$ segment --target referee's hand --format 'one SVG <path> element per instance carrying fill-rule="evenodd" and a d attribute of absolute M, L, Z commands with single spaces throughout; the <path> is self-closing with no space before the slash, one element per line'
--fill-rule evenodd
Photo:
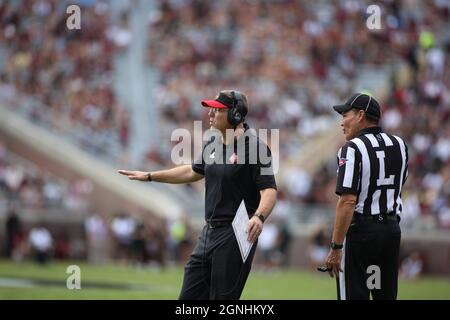
<path fill-rule="evenodd" d="M 137 171 L 118 170 L 118 173 L 126 176 L 131 180 L 145 181 L 149 181 L 149 172 Z"/>
<path fill-rule="evenodd" d="M 341 268 L 342 252 L 342 250 L 338 249 L 332 250 L 334 249 L 330 249 L 329 253 L 326 260 L 326 266 L 331 277 L 335 276 L 337 277 L 339 276 L 339 272 L 344 272 Z"/>
<path fill-rule="evenodd" d="M 249 220 L 249 221 L 247 229 L 248 237 L 248 241 L 252 243 L 255 242 L 261 233 L 263 228 L 263 224 L 261 220 L 258 217 L 254 216 Z"/>

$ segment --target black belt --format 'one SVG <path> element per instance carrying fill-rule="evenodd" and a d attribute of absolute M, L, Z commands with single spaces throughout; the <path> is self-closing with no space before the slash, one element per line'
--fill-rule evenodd
<path fill-rule="evenodd" d="M 215 219 L 213 220 L 206 220 L 206 225 L 211 229 L 217 228 L 229 225 L 232 223 L 232 220 L 226 219 Z"/>
<path fill-rule="evenodd" d="M 355 212 L 353 216 L 352 222 L 354 222 L 360 220 L 370 220 L 378 222 L 382 222 L 387 220 L 390 221 L 399 221 L 399 219 L 398 215 L 394 213 L 382 214 L 370 215 L 366 214 L 362 214 Z"/>

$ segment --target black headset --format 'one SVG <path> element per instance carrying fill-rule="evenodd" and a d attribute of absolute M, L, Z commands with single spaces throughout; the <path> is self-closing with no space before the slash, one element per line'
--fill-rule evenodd
<path fill-rule="evenodd" d="M 247 107 L 245 105 L 242 95 L 239 91 L 231 91 L 231 93 L 233 101 L 233 106 L 228 111 L 227 118 L 229 123 L 234 127 L 235 127 L 245 120 L 245 116 L 247 115 L 248 111 Z"/>

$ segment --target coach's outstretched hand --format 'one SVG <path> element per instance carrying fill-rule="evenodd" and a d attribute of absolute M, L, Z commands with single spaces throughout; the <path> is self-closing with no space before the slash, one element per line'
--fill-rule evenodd
<path fill-rule="evenodd" d="M 150 181 L 149 177 L 150 173 L 149 172 L 137 171 L 118 170 L 118 173 L 126 176 L 131 180 L 146 181 Z"/>

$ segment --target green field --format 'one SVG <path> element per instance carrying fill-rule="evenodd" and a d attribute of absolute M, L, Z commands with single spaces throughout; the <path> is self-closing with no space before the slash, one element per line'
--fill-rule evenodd
<path fill-rule="evenodd" d="M 19 264 L 7 261 L 0 261 L 0 300 L 9 299 L 177 299 L 182 280 L 182 268 L 169 268 L 163 271 L 159 271 L 148 267 L 144 268 L 130 267 L 115 265 L 91 265 L 84 263 L 55 263 L 45 266 L 41 266 L 28 262 Z M 318 274 L 308 271 L 278 271 L 270 273 L 264 273 L 255 268 L 249 278 L 241 299 L 336 299 L 335 281 L 326 274 Z M 450 299 L 450 278 L 434 278 L 430 277 L 412 281 L 400 281 L 399 288 L 399 299 Z M 69 290 L 66 286 L 66 280 L 69 275 L 65 271 L 70 264 L 78 264 L 81 269 L 81 290 Z"/>

